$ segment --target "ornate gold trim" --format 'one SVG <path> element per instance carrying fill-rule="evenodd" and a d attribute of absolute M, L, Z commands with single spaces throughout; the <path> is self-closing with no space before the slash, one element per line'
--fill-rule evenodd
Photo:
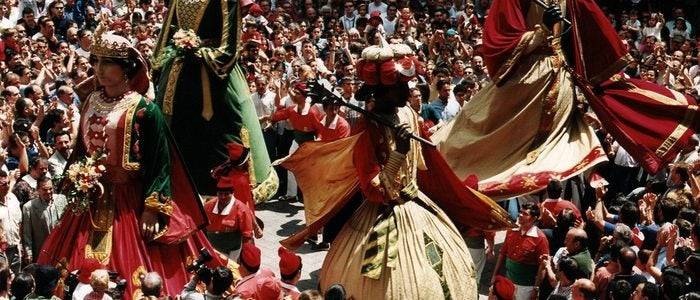
<path fill-rule="evenodd" d="M 189 29 L 198 32 L 199 27 L 201 23 L 203 17 L 210 2 L 211 1 L 201 0 L 199 2 L 200 6 L 199 9 L 196 13 L 196 15 L 187 15 L 188 10 L 179 6 L 184 2 L 180 1 L 176 1 L 176 13 L 177 15 L 179 28 Z M 189 25 L 193 27 L 189 28 L 184 24 Z M 222 1 L 227 1 L 225 0 L 219 0 Z M 194 17 L 194 19 L 191 18 Z"/>
<path fill-rule="evenodd" d="M 256 203 L 262 203 L 268 201 L 277 192 L 279 185 L 279 179 L 275 170 L 270 166 L 268 175 L 265 180 L 256 186 L 253 190 L 253 196 Z"/>
<path fill-rule="evenodd" d="M 653 91 L 637 87 L 636 85 L 628 81 L 623 82 L 627 87 L 628 91 L 634 93 L 641 95 L 666 105 L 672 105 L 676 106 L 681 105 L 687 105 L 687 100 L 679 101 L 676 97 L 675 99 Z M 674 94 L 674 97 L 678 96 Z"/>
<path fill-rule="evenodd" d="M 698 110 L 698 106 L 694 105 L 690 105 L 687 110 L 681 123 L 679 123 L 675 129 L 657 149 L 655 153 L 658 157 L 663 157 L 668 154 L 668 153 L 682 136 L 686 133 L 689 128 L 688 127 L 696 116 Z"/>
<path fill-rule="evenodd" d="M 175 58 L 173 63 L 169 74 L 163 99 L 162 107 L 162 111 L 164 115 L 172 116 L 173 112 L 173 102 L 174 96 L 178 81 L 179 76 L 181 72 L 183 65 L 183 61 L 179 58 Z"/>
<path fill-rule="evenodd" d="M 250 183 L 251 187 L 253 187 L 257 185 L 257 180 L 255 174 L 254 161 L 251 160 L 253 159 L 249 159 L 247 163 L 248 163 L 248 170 Z M 243 126 L 240 131 L 240 135 L 241 141 L 244 147 L 251 149 L 249 132 L 245 126 Z"/>
<path fill-rule="evenodd" d="M 124 130 L 123 155 L 122 160 L 122 167 L 126 170 L 137 170 L 140 168 L 140 164 L 137 162 L 131 162 L 130 160 L 131 146 L 134 114 L 140 102 L 142 96 L 136 92 L 129 96 L 133 99 L 129 99 L 130 103 L 126 111 L 125 117 Z"/>
<path fill-rule="evenodd" d="M 158 192 L 154 192 L 149 195 L 145 200 L 145 208 L 151 211 L 161 213 L 168 216 L 171 216 L 173 212 L 173 207 L 170 199 L 166 198 L 164 202 L 160 202 L 160 195 Z"/>

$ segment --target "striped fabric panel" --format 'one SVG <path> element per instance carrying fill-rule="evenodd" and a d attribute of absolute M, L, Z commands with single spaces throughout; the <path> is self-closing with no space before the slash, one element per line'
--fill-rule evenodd
<path fill-rule="evenodd" d="M 375 279 L 379 279 L 381 275 L 383 264 L 386 257 L 386 265 L 390 267 L 394 267 L 398 251 L 397 243 L 398 239 L 398 233 L 396 225 L 396 221 L 392 212 L 387 216 L 381 215 L 369 234 L 368 240 L 364 248 L 364 255 L 362 269 L 362 275 L 369 278 Z"/>

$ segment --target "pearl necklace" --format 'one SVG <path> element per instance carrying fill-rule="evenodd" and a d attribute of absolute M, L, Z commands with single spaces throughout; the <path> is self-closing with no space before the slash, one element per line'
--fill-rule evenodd
<path fill-rule="evenodd" d="M 132 101 L 122 101 L 126 98 L 134 93 L 133 91 L 128 91 L 120 96 L 114 97 L 107 97 L 104 93 L 104 91 L 100 91 L 100 93 L 97 98 L 93 99 L 92 104 L 92 108 L 96 113 L 101 115 L 105 115 L 113 111 L 117 111 L 121 110 L 129 105 Z"/>

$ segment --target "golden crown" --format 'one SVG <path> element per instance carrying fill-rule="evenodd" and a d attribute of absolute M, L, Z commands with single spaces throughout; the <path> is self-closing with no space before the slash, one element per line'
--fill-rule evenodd
<path fill-rule="evenodd" d="M 105 32 L 105 26 L 99 25 L 96 30 L 93 38 L 93 42 L 90 53 L 101 57 L 124 58 L 128 58 L 130 49 L 132 48 L 130 41 L 123 37 L 110 32 Z"/>

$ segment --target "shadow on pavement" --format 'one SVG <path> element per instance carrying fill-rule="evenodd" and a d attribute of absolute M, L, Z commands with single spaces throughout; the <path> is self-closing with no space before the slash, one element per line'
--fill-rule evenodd
<path fill-rule="evenodd" d="M 303 291 L 309 289 L 318 289 L 319 280 L 319 276 L 320 270 L 315 270 L 308 275 L 310 275 L 310 279 L 302 280 L 298 282 L 297 286 L 300 291 Z"/>
<path fill-rule="evenodd" d="M 302 203 L 289 201 L 280 201 L 276 199 L 273 199 L 266 202 L 257 204 L 256 207 L 256 211 L 262 211 L 262 210 L 275 212 L 278 213 L 286 214 L 286 217 L 291 217 L 296 215 L 299 211 L 304 209 Z"/>

